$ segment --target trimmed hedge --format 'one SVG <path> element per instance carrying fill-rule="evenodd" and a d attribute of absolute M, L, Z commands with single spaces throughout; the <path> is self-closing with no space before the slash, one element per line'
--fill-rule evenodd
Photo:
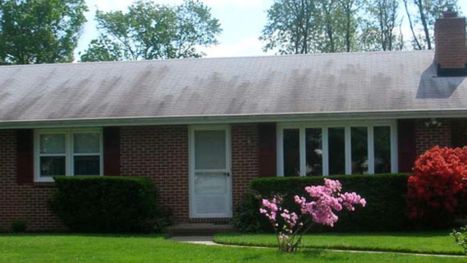
<path fill-rule="evenodd" d="M 154 226 L 155 218 L 157 217 L 156 198 L 155 188 L 153 184 L 148 178 L 138 177 L 82 177 L 76 176 L 74 177 L 55 177 L 56 191 L 50 201 L 50 207 L 70 230 L 78 232 L 103 232 L 110 233 L 151 231 Z"/>
<path fill-rule="evenodd" d="M 408 176 L 404 174 L 382 174 L 378 175 L 350 175 L 322 177 L 279 177 L 257 178 L 253 180 L 250 187 L 252 191 L 246 198 L 239 208 L 234 219 L 234 223 L 239 230 L 249 232 L 256 231 L 271 231 L 270 225 L 258 211 L 261 198 L 271 198 L 274 194 L 278 194 L 284 197 L 285 206 L 297 209 L 298 207 L 293 202 L 293 196 L 297 194 L 301 195 L 305 195 L 304 186 L 323 184 L 323 178 L 336 179 L 342 183 L 344 192 L 356 192 L 367 200 L 367 206 L 364 208 L 360 208 L 355 212 L 351 213 L 344 211 L 340 214 L 340 219 L 334 228 L 320 227 L 314 229 L 318 231 L 327 231 L 331 230 L 342 231 L 386 231 L 403 230 L 409 228 L 409 221 L 407 215 L 406 197 Z"/>

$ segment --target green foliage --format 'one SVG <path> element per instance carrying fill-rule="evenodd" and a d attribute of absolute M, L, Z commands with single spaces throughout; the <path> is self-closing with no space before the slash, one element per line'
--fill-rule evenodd
<path fill-rule="evenodd" d="M 25 221 L 21 220 L 16 220 L 12 222 L 11 227 L 11 231 L 14 233 L 22 233 L 26 232 L 27 228 L 27 223 Z"/>
<path fill-rule="evenodd" d="M 150 179 L 139 177 L 54 177 L 57 190 L 50 201 L 50 205 L 52 209 L 72 231 L 83 232 L 118 232 L 151 231 L 158 220 L 158 212 L 156 206 L 156 195 L 155 188 Z"/>
<path fill-rule="evenodd" d="M 411 38 L 403 35 L 403 26 L 407 23 L 410 28 L 412 44 L 415 49 L 431 49 L 433 45 L 433 30 L 435 20 L 447 9 L 459 10 L 458 0 L 405 0 L 401 1 L 397 0 L 274 0 L 267 14 L 267 21 L 263 29 L 260 39 L 265 41 L 264 51 L 273 50 L 282 54 L 324 52 L 346 52 L 364 50 L 399 50 L 405 48 L 405 42 Z"/>
<path fill-rule="evenodd" d="M 116 61 L 123 57 L 123 50 L 121 46 L 117 43 L 111 41 L 106 35 L 102 35 L 97 39 L 91 40 L 89 47 L 85 53 L 80 55 L 81 61 L 89 61 L 87 62 L 96 61 Z"/>
<path fill-rule="evenodd" d="M 260 39 L 266 42 L 264 50 L 277 50 L 283 54 L 297 53 L 330 52 L 350 51 L 355 49 L 355 45 L 357 34 L 357 24 L 358 20 L 357 13 L 359 1 L 355 0 L 307 0 L 303 1 L 299 0 L 275 0 L 273 4 L 268 11 L 268 16 L 267 24 L 265 25 Z"/>
<path fill-rule="evenodd" d="M 81 56 L 81 61 L 131 60 L 146 59 L 200 57 L 204 54 L 196 49 L 200 46 L 207 46 L 217 43 L 216 37 L 221 31 L 219 21 L 211 16 L 210 9 L 199 1 L 187 1 L 178 6 L 171 6 L 159 5 L 149 1 L 138 1 L 128 7 L 128 12 L 116 11 L 105 12 L 97 11 L 96 18 L 100 35 L 98 39 L 92 40 L 88 48 Z"/>
<path fill-rule="evenodd" d="M 453 232 L 451 234 L 452 238 L 453 236 L 457 245 L 458 244 L 464 250 L 464 254 L 467 255 L 467 226 L 463 226 L 465 227 L 462 227 L 458 230 L 453 230 Z"/>
<path fill-rule="evenodd" d="M 325 178 L 336 179 L 342 183 L 344 191 L 351 192 L 356 192 L 367 200 L 367 206 L 356 213 L 343 212 L 340 217 L 339 221 L 334 228 L 318 227 L 313 230 L 318 231 L 383 231 L 400 230 L 405 229 L 410 225 L 406 213 L 406 200 L 405 196 L 407 189 L 407 176 L 403 174 L 382 174 L 380 175 L 372 175 L 330 176 Z M 299 208 L 293 202 L 293 195 L 305 195 L 304 186 L 322 184 L 324 177 L 269 177 L 267 178 L 257 178 L 252 181 L 251 186 L 252 194 L 246 198 L 240 207 L 233 221 L 235 225 L 239 230 L 256 232 L 267 231 L 271 230 L 269 225 L 259 213 L 260 201 L 261 198 L 271 198 L 275 193 L 284 197 L 285 206 L 295 209 Z"/>
<path fill-rule="evenodd" d="M 84 13 L 88 10 L 84 0 L 26 0 L 22 1 L 14 0 L 0 0 L 0 64 L 19 64 L 42 63 L 71 62 L 73 59 L 73 52 L 76 47 L 80 31 L 83 25 L 86 21 Z"/>
<path fill-rule="evenodd" d="M 241 232 L 259 232 L 268 231 L 272 232 L 273 230 L 269 221 L 263 216 L 258 216 L 260 205 L 260 199 L 259 195 L 255 195 L 251 193 L 247 193 L 244 198 L 236 210 L 232 219 L 232 223 L 235 227 L 235 228 Z"/>
<path fill-rule="evenodd" d="M 402 19 L 399 13 L 399 0 L 366 0 L 365 9 L 368 15 L 361 21 L 361 48 L 364 50 L 381 50 L 386 51 L 403 49 L 404 45 L 402 36 L 399 28 L 399 36 L 396 32 L 397 28 L 402 26 Z"/>

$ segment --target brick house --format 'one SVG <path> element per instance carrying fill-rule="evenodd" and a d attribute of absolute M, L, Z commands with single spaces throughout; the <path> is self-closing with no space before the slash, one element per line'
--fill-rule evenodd
<path fill-rule="evenodd" d="M 317 176 L 333 174 L 364 174 L 409 172 L 416 155 L 435 145 L 464 146 L 467 139 L 467 53 L 465 31 L 465 19 L 447 11 L 436 23 L 436 51 L 381 52 L 230 58 L 8 66 L 0 66 L 0 231 L 6 231 L 14 220 L 26 220 L 31 231 L 48 231 L 64 229 L 59 220 L 47 209 L 47 200 L 54 187 L 52 176 L 59 175 L 149 176 L 159 188 L 161 204 L 172 209 L 175 222 L 200 222 L 225 220 L 230 218 L 252 178 L 260 176 Z"/>

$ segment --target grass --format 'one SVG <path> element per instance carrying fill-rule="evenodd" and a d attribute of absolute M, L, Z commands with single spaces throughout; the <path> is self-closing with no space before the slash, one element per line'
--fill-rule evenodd
<path fill-rule="evenodd" d="M 160 236 L 118 236 L 104 235 L 100 236 L 84 235 L 53 235 L 0 235 L 0 262 L 169 262 L 266 262 L 270 263 L 277 262 L 352 262 L 356 263 L 393 262 L 454 262 L 466 262 L 464 257 L 446 257 L 403 255 L 391 253 L 373 254 L 332 252 L 319 250 L 307 250 L 294 254 L 283 254 L 274 249 L 248 248 L 224 247 L 184 244 L 165 239 Z"/>
<path fill-rule="evenodd" d="M 340 233 L 312 234 L 304 236 L 303 241 L 303 246 L 309 248 L 325 248 L 342 249 L 404 252 L 440 254 L 463 255 L 463 251 L 454 241 L 452 237 L 450 237 L 448 232 L 429 232 L 421 233 L 413 232 L 411 233 Z M 276 246 L 276 237 L 272 234 L 220 234 L 215 236 L 214 241 L 219 243 L 226 244 L 254 246 Z"/>

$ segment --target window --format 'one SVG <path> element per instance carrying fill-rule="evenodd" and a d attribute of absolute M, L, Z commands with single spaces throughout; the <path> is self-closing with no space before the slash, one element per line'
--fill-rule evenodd
<path fill-rule="evenodd" d="M 390 131 L 389 127 L 383 127 L 374 127 L 374 167 L 375 173 L 386 173 L 390 172 L 391 168 L 390 163 Z"/>
<path fill-rule="evenodd" d="M 332 123 L 292 124 L 278 124 L 278 143 L 277 147 L 278 161 L 277 167 L 279 176 L 313 176 L 347 174 L 368 174 L 397 172 L 397 159 L 396 126 L 394 121 L 376 121 L 371 123 L 367 122 Z"/>
<path fill-rule="evenodd" d="M 299 157 L 300 157 L 299 148 L 299 134 L 298 130 L 292 129 L 285 129 L 284 132 L 284 158 L 284 176 L 295 176 L 300 174 L 300 165 L 299 167 L 300 162 Z"/>
<path fill-rule="evenodd" d="M 310 128 L 305 130 L 306 134 L 306 176 L 321 176 L 323 171 L 322 166 L 323 157 L 322 137 L 322 133 L 321 129 L 314 128 Z"/>
<path fill-rule="evenodd" d="M 351 168 L 352 174 L 368 174 L 368 127 L 351 127 L 351 158 L 352 156 L 351 164 Z"/>
<path fill-rule="evenodd" d="M 39 134 L 40 155 L 39 159 L 40 167 L 40 172 L 41 176 L 46 177 L 50 177 L 65 174 L 66 166 L 66 134 L 58 133 L 50 133 L 46 134 Z"/>
<path fill-rule="evenodd" d="M 75 175 L 90 176 L 102 175 L 102 134 L 100 129 L 51 129 L 49 130 L 37 130 L 35 134 L 35 180 L 39 182 L 49 182 L 53 181 L 53 176 L 71 176 Z"/>
<path fill-rule="evenodd" d="M 329 165 L 329 174 L 345 174 L 345 132 L 344 128 L 329 128 L 328 133 Z"/>

